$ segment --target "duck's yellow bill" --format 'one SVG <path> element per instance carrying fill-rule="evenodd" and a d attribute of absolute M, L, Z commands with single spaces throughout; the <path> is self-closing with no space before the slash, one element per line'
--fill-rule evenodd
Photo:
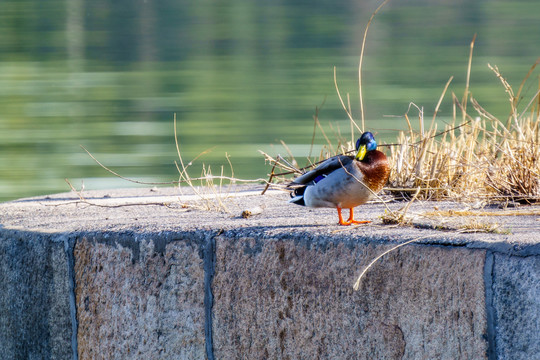
<path fill-rule="evenodd" d="M 356 159 L 360 161 L 363 160 L 367 152 L 367 146 L 365 145 L 361 145 L 358 150 L 358 152 L 356 156 Z"/>

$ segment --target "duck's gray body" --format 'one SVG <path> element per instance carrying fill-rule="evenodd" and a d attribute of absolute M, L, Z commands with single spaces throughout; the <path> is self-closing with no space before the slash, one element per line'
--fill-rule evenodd
<path fill-rule="evenodd" d="M 340 155 L 331 158 L 323 162 L 316 168 L 302 175 L 289 184 L 293 187 L 298 186 L 290 202 L 311 207 L 352 208 L 367 202 L 370 198 L 373 192 L 368 189 L 364 183 L 364 173 L 360 170 L 361 163 L 351 156 Z"/>

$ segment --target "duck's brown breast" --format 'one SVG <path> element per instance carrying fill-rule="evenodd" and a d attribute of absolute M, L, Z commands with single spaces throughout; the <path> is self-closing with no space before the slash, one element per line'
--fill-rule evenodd
<path fill-rule="evenodd" d="M 367 153 L 365 157 L 362 161 L 357 161 L 356 164 L 360 170 L 364 175 L 363 181 L 370 189 L 376 193 L 382 190 L 382 189 L 387 182 L 390 174 L 390 169 L 388 160 L 385 154 L 378 150 L 374 150 Z"/>

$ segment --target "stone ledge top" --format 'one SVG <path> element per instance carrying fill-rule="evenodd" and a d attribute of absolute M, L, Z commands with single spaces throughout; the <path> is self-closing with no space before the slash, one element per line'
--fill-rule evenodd
<path fill-rule="evenodd" d="M 385 205 L 378 203 L 367 204 L 356 208 L 355 218 L 359 220 L 372 220 L 371 224 L 345 227 L 337 225 L 337 212 L 333 209 L 311 209 L 287 203 L 288 194 L 274 189 L 261 196 L 262 186 L 239 186 L 230 189 L 224 187 L 220 196 L 206 189 L 199 189 L 197 195 L 192 188 L 135 188 L 127 189 L 86 191 L 82 193 L 83 198 L 73 192 L 17 200 L 0 204 L 0 228 L 54 234 L 97 232 L 151 234 L 166 232 L 207 231 L 226 232 L 237 237 L 295 238 L 302 241 L 325 242 L 329 240 L 399 242 L 420 238 L 419 243 L 481 248 L 523 256 L 540 255 L 540 206 L 526 206 L 505 212 L 497 208 L 485 208 L 478 211 L 479 216 L 450 216 L 446 215 L 425 217 L 419 216 L 415 226 L 402 226 L 384 225 L 380 217 L 385 211 Z M 423 214 L 434 211 L 466 209 L 468 205 L 448 202 L 414 202 L 409 210 L 409 214 Z M 500 233 L 467 233 L 464 224 L 497 224 Z M 402 201 L 387 204 L 392 211 L 400 210 L 404 205 Z M 247 217 L 241 216 L 245 210 L 254 214 Z M 521 211 L 527 215 L 515 215 Z M 449 228 L 455 230 L 434 230 Z"/>

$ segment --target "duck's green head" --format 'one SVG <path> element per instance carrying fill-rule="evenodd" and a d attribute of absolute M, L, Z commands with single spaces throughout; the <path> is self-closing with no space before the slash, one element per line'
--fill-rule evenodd
<path fill-rule="evenodd" d="M 375 150 L 377 147 L 377 143 L 372 133 L 370 132 L 364 132 L 361 136 L 357 141 L 356 144 L 356 148 L 357 152 L 356 159 L 360 161 L 363 160 L 367 152 Z"/>

